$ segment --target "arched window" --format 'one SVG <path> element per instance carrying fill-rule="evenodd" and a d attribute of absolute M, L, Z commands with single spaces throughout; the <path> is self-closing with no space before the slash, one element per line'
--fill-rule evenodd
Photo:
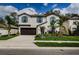
<path fill-rule="evenodd" d="M 27 16 L 23 16 L 22 19 L 22 23 L 24 23 L 28 22 L 28 20 Z"/>
<path fill-rule="evenodd" d="M 51 17 L 50 20 L 50 22 L 55 21 L 55 17 Z"/>

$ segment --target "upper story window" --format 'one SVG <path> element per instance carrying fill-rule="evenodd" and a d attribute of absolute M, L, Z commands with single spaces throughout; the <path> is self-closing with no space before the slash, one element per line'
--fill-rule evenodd
<path fill-rule="evenodd" d="M 22 23 L 24 23 L 28 22 L 28 20 L 27 16 L 23 16 L 22 19 Z"/>
<path fill-rule="evenodd" d="M 50 20 L 50 22 L 55 21 L 55 17 L 51 17 Z"/>
<path fill-rule="evenodd" d="M 50 24 L 54 25 L 56 23 L 55 18 L 56 17 L 51 17 L 50 20 Z"/>
<path fill-rule="evenodd" d="M 37 19 L 37 23 L 42 23 L 43 20 L 42 17 L 38 17 Z"/>

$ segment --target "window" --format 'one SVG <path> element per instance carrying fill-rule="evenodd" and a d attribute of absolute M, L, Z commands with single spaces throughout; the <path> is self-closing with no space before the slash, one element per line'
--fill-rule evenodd
<path fill-rule="evenodd" d="M 56 23 L 55 18 L 56 17 L 51 17 L 50 20 L 50 24 L 54 25 Z"/>
<path fill-rule="evenodd" d="M 23 16 L 22 19 L 23 24 L 24 23 L 28 22 L 28 20 L 27 16 Z"/>
<path fill-rule="evenodd" d="M 50 23 L 52 21 L 55 21 L 55 17 L 51 17 L 50 19 Z"/>
<path fill-rule="evenodd" d="M 74 22 L 72 23 L 76 25 L 79 23 L 76 21 Z"/>
<path fill-rule="evenodd" d="M 37 20 L 38 23 L 42 23 L 43 20 L 42 17 L 38 17 Z"/>

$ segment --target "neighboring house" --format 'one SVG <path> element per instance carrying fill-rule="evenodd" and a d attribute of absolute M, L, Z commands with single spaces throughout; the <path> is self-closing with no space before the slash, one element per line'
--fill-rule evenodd
<path fill-rule="evenodd" d="M 4 28 L 6 28 L 5 25 L 1 24 L 0 25 L 0 35 L 7 35 L 8 31 Z"/>
<path fill-rule="evenodd" d="M 0 25 L 0 35 L 8 35 L 8 31 L 5 25 L 1 24 Z M 12 33 L 10 34 L 16 34 L 18 32 L 18 28 L 12 25 L 11 26 L 12 28 L 10 32 Z"/>
<path fill-rule="evenodd" d="M 47 33 L 51 30 L 50 23 L 52 20 L 56 20 L 57 21 L 61 19 L 56 15 L 52 13 L 51 14 L 37 15 L 31 15 L 24 13 L 23 13 L 19 15 L 19 33 L 22 35 L 32 35 L 41 34 L 40 29 L 40 27 L 45 27 L 45 31 L 43 32 Z M 54 29 L 57 31 L 59 31 L 59 28 Z M 58 26 L 57 22 L 56 24 L 55 22 L 55 26 Z"/>
<path fill-rule="evenodd" d="M 69 28 L 71 32 L 72 30 L 72 32 L 76 30 L 77 28 L 77 26 L 79 21 L 79 17 L 75 17 L 77 16 L 71 18 L 67 21 L 69 22 Z"/>
<path fill-rule="evenodd" d="M 72 17 L 66 21 L 65 21 L 63 25 L 65 26 L 67 30 L 71 31 L 72 34 L 77 28 L 77 26 L 79 22 L 79 16 L 74 16 Z"/>

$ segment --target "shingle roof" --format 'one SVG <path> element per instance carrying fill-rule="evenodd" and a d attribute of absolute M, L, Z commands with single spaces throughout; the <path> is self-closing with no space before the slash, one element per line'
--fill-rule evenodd
<path fill-rule="evenodd" d="M 3 24 L 0 24 L 0 28 L 6 28 L 7 26 Z M 11 28 L 19 28 L 17 26 L 11 25 Z"/>
<path fill-rule="evenodd" d="M 0 28 L 5 28 L 6 26 L 4 24 L 0 24 Z"/>
<path fill-rule="evenodd" d="M 23 13 L 17 16 L 26 15 L 33 17 L 45 17 L 53 14 L 56 15 L 55 13 L 51 13 L 41 14 L 40 15 L 38 14 L 30 15 L 26 13 Z M 58 15 L 57 14 L 57 16 L 58 16 Z"/>

